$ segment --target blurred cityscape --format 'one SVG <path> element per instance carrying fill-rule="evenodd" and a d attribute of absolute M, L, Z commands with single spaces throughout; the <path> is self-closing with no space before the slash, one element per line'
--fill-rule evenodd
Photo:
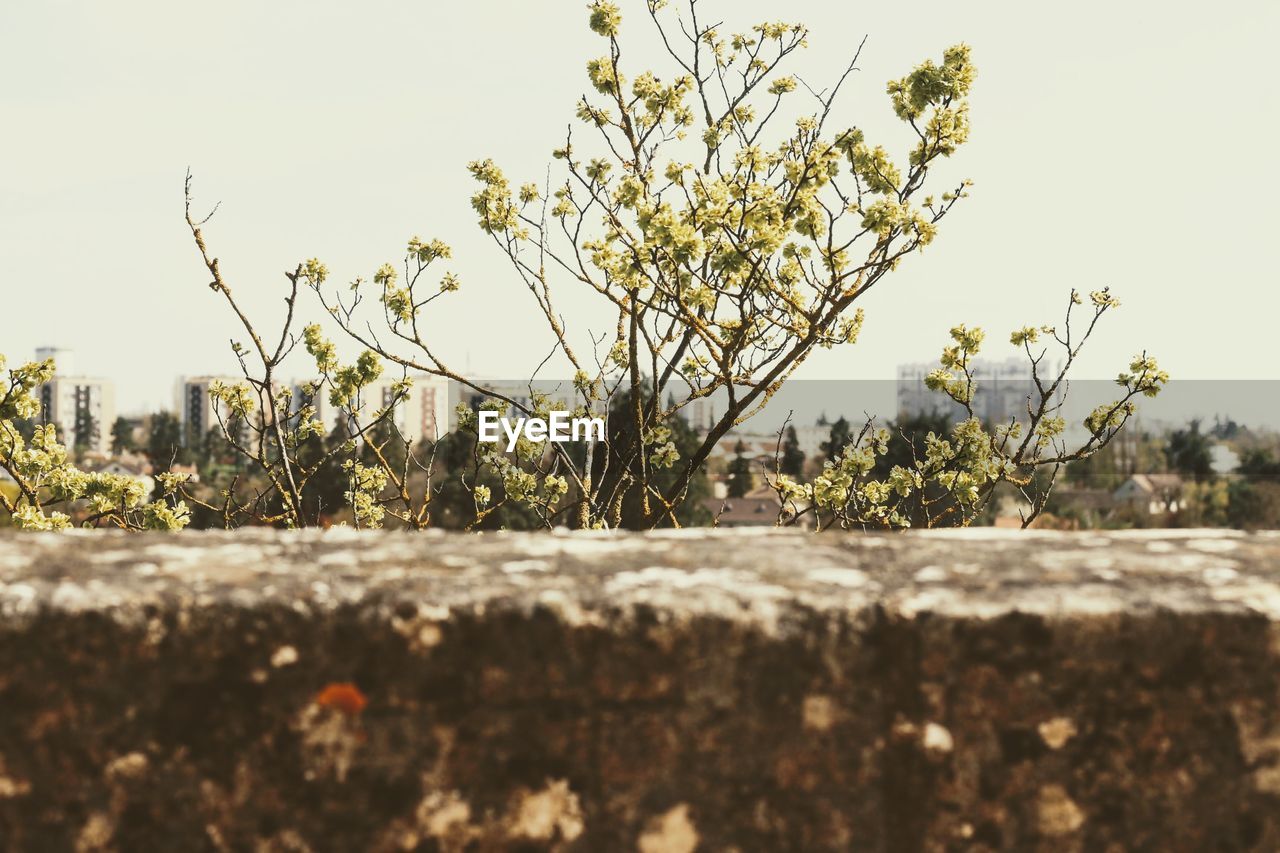
<path fill-rule="evenodd" d="M 1159 400 L 1145 401 L 1121 435 L 1093 457 L 1066 465 L 1036 526 L 1079 528 L 1188 526 L 1280 527 L 1280 382 L 1173 382 Z M 707 463 L 708 491 L 701 500 L 708 516 L 721 526 L 773 526 L 780 504 L 773 485 L 779 472 L 810 479 L 870 421 L 915 447 L 929 431 L 941 434 L 969 415 L 963 407 L 924 384 L 937 363 L 900 365 L 895 380 L 792 380 L 751 422 L 719 439 Z M 114 382 L 79 371 L 73 350 L 43 346 L 34 356 L 56 360 L 55 378 L 39 388 L 43 423 L 53 423 L 85 469 L 137 476 L 151 490 L 157 469 L 180 471 L 195 479 L 216 478 L 229 463 L 214 449 L 223 429 L 209 393 L 211 384 L 244 382 L 242 375 L 180 376 L 174 383 L 172 408 L 148 412 L 118 412 Z M 422 374 L 394 411 L 393 432 L 408 447 L 430 446 L 455 429 L 459 408 L 474 409 L 491 390 L 525 406 L 535 390 L 560 400 L 572 395 L 570 382 L 476 379 L 469 384 Z M 976 388 L 972 414 L 988 425 L 1027 420 L 1028 399 L 1036 391 L 1026 360 L 976 361 L 970 366 Z M 1095 406 L 1115 396 L 1115 383 L 1089 380 L 1064 383 L 1050 398 L 1067 422 L 1066 445 L 1088 438 L 1082 419 Z M 723 407 L 715 395 L 692 401 L 679 412 L 691 435 L 703 436 Z M 983 521 L 996 526 L 1019 526 L 1024 506 L 1013 493 L 995 501 Z M 340 428 L 327 400 L 300 380 L 289 383 L 293 400 L 309 400 L 325 428 Z M 386 374 L 366 389 L 364 402 L 376 409 L 394 401 L 400 375 Z"/>

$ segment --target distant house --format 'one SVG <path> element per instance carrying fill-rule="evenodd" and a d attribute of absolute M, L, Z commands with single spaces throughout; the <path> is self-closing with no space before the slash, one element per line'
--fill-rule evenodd
<path fill-rule="evenodd" d="M 122 464 L 130 467 L 142 474 L 153 474 L 153 468 L 149 459 L 144 453 L 138 452 L 128 452 L 126 451 L 113 458 Z"/>
<path fill-rule="evenodd" d="M 1060 505 L 1079 511 L 1087 511 L 1104 514 L 1114 507 L 1116 499 L 1114 492 L 1104 489 L 1082 488 L 1074 488 L 1068 487 L 1056 489 L 1053 494 L 1056 500 Z"/>
<path fill-rule="evenodd" d="M 170 473 L 187 475 L 189 483 L 197 483 L 200 481 L 199 472 L 197 466 L 193 464 L 187 464 L 175 463 L 169 467 Z"/>
<path fill-rule="evenodd" d="M 144 472 L 140 467 L 133 465 L 121 460 L 112 459 L 91 466 L 94 472 L 113 475 L 130 476 L 144 476 Z"/>
<path fill-rule="evenodd" d="M 118 459 L 112 459 L 101 464 L 94 466 L 92 470 L 97 473 L 101 473 L 132 478 L 140 483 L 147 494 L 151 493 L 155 486 L 155 480 L 148 473 L 149 467 Z"/>
<path fill-rule="evenodd" d="M 747 458 L 755 460 L 767 460 L 771 464 L 776 454 L 780 453 L 780 441 L 778 435 L 756 434 L 729 432 L 712 449 L 708 459 L 728 461 L 736 457 L 736 447 L 740 440 L 744 447 L 744 454 Z"/>
<path fill-rule="evenodd" d="M 763 486 L 737 498 L 713 498 L 705 500 L 703 504 L 711 513 L 719 527 L 774 527 L 777 523 L 781 504 L 777 495 L 769 486 Z"/>
<path fill-rule="evenodd" d="M 1183 485 L 1181 478 L 1175 474 L 1133 474 L 1113 492 L 1113 499 L 1117 505 L 1126 505 L 1150 515 L 1156 515 L 1179 511 Z"/>
<path fill-rule="evenodd" d="M 1103 489 L 1061 487 L 1053 489 L 1051 505 L 1055 507 L 1053 512 L 1044 511 L 1037 515 L 1029 527 L 1035 529 L 1074 529 L 1099 527 L 1115 505 L 1115 499 L 1111 491 Z M 1028 501 L 1017 499 L 1007 498 L 997 505 L 993 527 L 1020 528 L 1024 517 L 1033 509 Z"/>

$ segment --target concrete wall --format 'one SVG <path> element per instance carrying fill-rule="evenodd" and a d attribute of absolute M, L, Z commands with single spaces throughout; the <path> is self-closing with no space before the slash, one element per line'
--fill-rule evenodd
<path fill-rule="evenodd" d="M 1280 850 L 1280 536 L 978 532 L 880 537 L 700 532 L 639 536 L 306 534 L 254 533 L 135 536 L 100 533 L 0 536 L 0 848 L 15 850 L 739 850 Z"/>

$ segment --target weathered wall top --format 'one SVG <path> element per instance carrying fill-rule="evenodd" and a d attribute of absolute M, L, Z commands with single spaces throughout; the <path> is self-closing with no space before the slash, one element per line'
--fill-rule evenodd
<path fill-rule="evenodd" d="M 884 536 L 729 531 L 643 535 L 424 535 L 254 532 L 142 536 L 99 532 L 0 536 L 0 845 L 15 849 L 576 849 L 589 850 L 938 849 L 1280 849 L 1280 535 L 1207 533 L 1062 534 L 979 530 Z"/>
<path fill-rule="evenodd" d="M 42 608 L 71 611 L 96 610 L 122 621 L 136 617 L 149 605 L 204 606 L 223 601 L 246 607 L 275 604 L 320 610 L 343 606 L 379 607 L 401 599 L 429 603 L 435 609 L 468 611 L 492 606 L 553 608 L 570 620 L 615 617 L 639 604 L 667 608 L 676 616 L 710 614 L 771 628 L 788 608 L 857 611 L 874 604 L 907 615 L 921 611 L 988 618 L 1013 611 L 1050 615 L 1149 612 L 1153 610 L 1255 611 L 1280 621 L 1280 534 L 1209 531 L 1140 531 L 1076 534 L 974 528 L 898 535 L 815 535 L 801 532 L 691 530 L 649 534 L 491 534 L 476 536 L 343 531 L 280 533 L 258 530 L 154 536 L 107 532 L 0 536 L 0 612 L 11 622 Z"/>

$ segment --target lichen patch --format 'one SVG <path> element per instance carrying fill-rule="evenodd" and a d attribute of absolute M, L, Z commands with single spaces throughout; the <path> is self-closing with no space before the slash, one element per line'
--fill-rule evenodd
<path fill-rule="evenodd" d="M 1061 785 L 1046 785 L 1040 789 L 1037 801 L 1037 814 L 1038 826 L 1041 833 L 1048 836 L 1064 836 L 1076 832 L 1085 823 L 1085 815 Z"/>
<path fill-rule="evenodd" d="M 646 829 L 638 838 L 637 845 L 639 853 L 693 853 L 699 842 L 699 836 L 689 816 L 689 807 L 682 803 L 650 821 Z"/>
<path fill-rule="evenodd" d="M 520 796 L 508 829 L 509 838 L 549 841 L 559 838 L 571 842 L 582 834 L 584 827 L 581 809 L 578 798 L 569 787 L 567 780 L 550 781 L 543 790 Z"/>
<path fill-rule="evenodd" d="M 272 667 L 279 668 L 290 666 L 296 663 L 299 659 L 299 655 L 297 649 L 290 645 L 285 645 L 276 649 L 272 655 L 270 660 Z"/>
<path fill-rule="evenodd" d="M 951 733 L 946 727 L 934 722 L 929 722 L 924 727 L 921 742 L 926 752 L 941 755 L 949 753 L 954 749 L 954 739 Z"/>
<path fill-rule="evenodd" d="M 418 805 L 415 815 L 421 829 L 428 837 L 442 839 L 459 834 L 471 836 L 470 827 L 471 810 L 469 805 L 457 791 L 430 791 Z"/>
<path fill-rule="evenodd" d="M 804 697 L 803 706 L 803 725 L 806 730 L 818 732 L 825 732 L 830 730 L 834 724 L 836 715 L 836 705 L 829 696 L 815 694 Z"/>
<path fill-rule="evenodd" d="M 1060 749 L 1073 737 L 1077 734 L 1077 727 L 1072 719 L 1065 717 L 1056 717 L 1039 724 L 1038 731 L 1045 744 L 1051 749 L 1056 750 Z"/>

